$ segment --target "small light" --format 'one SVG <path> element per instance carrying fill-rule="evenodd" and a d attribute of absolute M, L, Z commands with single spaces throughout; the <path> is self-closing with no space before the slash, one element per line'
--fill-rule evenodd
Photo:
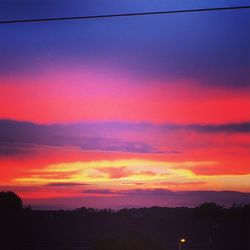
<path fill-rule="evenodd" d="M 183 238 L 181 239 L 180 240 L 181 243 L 185 243 L 186 241 L 187 240 Z"/>

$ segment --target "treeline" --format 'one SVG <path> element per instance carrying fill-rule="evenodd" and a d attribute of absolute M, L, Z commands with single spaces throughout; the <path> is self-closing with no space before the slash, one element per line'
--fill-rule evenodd
<path fill-rule="evenodd" d="M 119 210 L 105 209 L 81 208 L 74 210 L 40 211 L 30 208 L 24 208 L 17 206 L 11 208 L 6 204 L 1 208 L 2 201 L 0 196 L 0 244 L 3 250 L 17 250 L 28 249 L 37 250 L 50 248 L 55 249 L 74 250 L 76 246 L 80 247 L 84 250 L 85 246 L 95 250 L 178 250 L 178 243 L 180 238 L 187 239 L 182 249 L 201 249 L 206 250 L 210 249 L 225 250 L 249 250 L 250 228 L 250 205 L 240 205 L 234 204 L 228 209 L 214 203 L 205 203 L 195 208 L 180 207 L 174 208 L 162 207 L 140 208 L 126 208 Z"/>

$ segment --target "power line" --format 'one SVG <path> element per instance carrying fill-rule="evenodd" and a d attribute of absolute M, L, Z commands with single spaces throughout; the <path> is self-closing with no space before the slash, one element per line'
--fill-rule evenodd
<path fill-rule="evenodd" d="M 193 9 L 174 10 L 166 11 L 145 12 L 125 13 L 116 14 L 96 15 L 81 16 L 69 17 L 59 17 L 49 18 L 33 19 L 29 19 L 9 20 L 4 20 L 0 21 L 0 24 L 6 24 L 21 23 L 42 22 L 59 21 L 76 20 L 89 19 L 110 18 L 121 17 L 142 16 L 153 15 L 174 14 L 181 13 L 200 12 L 221 11 L 229 10 L 250 9 L 250 6 L 236 6 L 234 7 L 219 7 L 213 8 Z"/>

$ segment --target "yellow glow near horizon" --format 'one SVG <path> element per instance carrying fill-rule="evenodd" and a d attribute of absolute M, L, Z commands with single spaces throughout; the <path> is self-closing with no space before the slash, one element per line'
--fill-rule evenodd
<path fill-rule="evenodd" d="M 250 175 L 232 175 L 214 175 L 210 176 L 206 175 L 197 175 L 192 172 L 192 167 L 201 166 L 212 166 L 219 163 L 212 161 L 195 161 L 179 162 L 157 161 L 138 159 L 129 159 L 127 160 L 122 159 L 118 160 L 106 160 L 96 161 L 76 162 L 64 163 L 49 165 L 45 168 L 28 172 L 26 177 L 13 179 L 17 185 L 44 185 L 55 182 L 58 183 L 76 183 L 91 184 L 92 187 L 118 189 L 133 188 L 136 186 L 142 188 L 147 188 L 151 189 L 160 188 L 176 190 L 204 190 L 228 190 L 249 191 L 249 187 Z"/>
<path fill-rule="evenodd" d="M 195 161 L 179 162 L 156 161 L 137 159 L 130 159 L 126 160 L 122 159 L 120 160 L 106 160 L 96 161 L 78 162 L 64 163 L 49 165 L 46 168 L 37 170 L 35 169 L 31 170 L 26 177 L 14 179 L 16 182 L 23 183 L 43 184 L 51 182 L 86 182 L 93 183 L 98 182 L 113 181 L 116 179 L 130 181 L 155 181 L 153 180 L 162 181 L 180 181 L 183 179 L 195 179 L 196 177 L 188 168 L 205 165 L 213 165 L 218 163 L 212 161 L 196 162 Z M 111 176 L 117 174 L 116 178 Z"/>

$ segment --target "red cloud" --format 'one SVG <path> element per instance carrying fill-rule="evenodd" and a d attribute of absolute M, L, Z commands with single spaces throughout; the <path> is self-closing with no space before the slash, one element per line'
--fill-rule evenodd
<path fill-rule="evenodd" d="M 192 172 L 196 175 L 245 175 L 250 174 L 250 165 L 247 165 L 247 163 L 242 163 L 238 162 L 236 163 L 227 163 L 209 166 L 196 166 L 191 169 Z"/>
<path fill-rule="evenodd" d="M 117 179 L 130 176 L 134 174 L 133 173 L 130 169 L 129 171 L 126 167 L 116 167 L 118 168 L 110 167 L 104 167 L 106 168 L 102 168 L 98 169 L 98 171 L 109 175 L 107 176 L 112 179 Z"/>

